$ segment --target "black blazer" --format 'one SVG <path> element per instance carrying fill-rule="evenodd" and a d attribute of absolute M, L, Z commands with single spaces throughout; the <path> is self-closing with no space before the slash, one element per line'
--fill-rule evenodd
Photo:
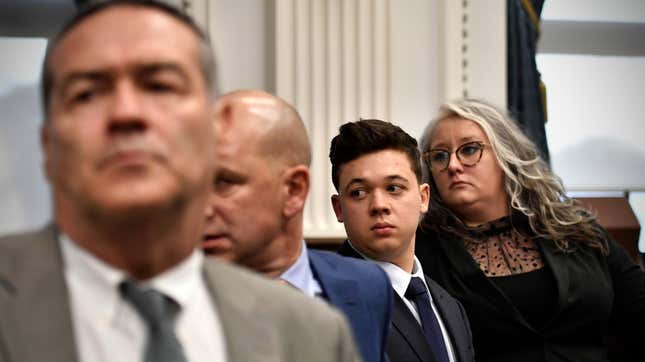
<path fill-rule="evenodd" d="M 626 335 L 633 341 L 643 341 L 645 326 L 645 275 L 620 246 L 608 237 L 610 252 L 609 256 L 603 256 L 600 252 L 586 248 L 567 254 L 558 251 L 554 243 L 548 240 L 538 240 L 546 267 L 551 271 L 557 286 L 558 296 L 544 296 L 557 298 L 556 311 L 541 329 L 536 329 L 528 323 L 509 300 L 484 274 L 463 246 L 463 242 L 454 238 L 440 237 L 434 233 L 418 229 L 416 243 L 416 252 L 426 273 L 445 288 L 465 306 L 472 329 L 473 339 L 478 361 L 607 361 L 606 338 L 609 333 Z"/>
<path fill-rule="evenodd" d="M 394 305 L 392 313 L 392 327 L 390 331 L 386 350 L 390 362 L 412 362 L 416 361 L 431 362 L 435 361 L 434 357 L 420 326 L 403 301 L 394 291 Z M 426 281 L 434 302 L 436 306 L 449 335 L 456 360 L 460 362 L 474 361 L 474 356 L 472 340 L 469 324 L 464 310 L 460 303 L 449 295 L 442 287 L 426 276 Z M 351 247 L 350 243 L 345 242 L 339 250 L 340 255 L 359 258 L 363 258 Z"/>

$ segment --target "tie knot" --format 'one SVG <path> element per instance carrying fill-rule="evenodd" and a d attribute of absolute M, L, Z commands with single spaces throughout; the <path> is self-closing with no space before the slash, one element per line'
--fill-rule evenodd
<path fill-rule="evenodd" d="M 418 277 L 412 277 L 407 289 L 405 293 L 405 297 L 409 299 L 413 299 L 417 297 L 426 293 L 426 287 L 423 281 Z"/>
<path fill-rule="evenodd" d="M 158 327 L 163 324 L 172 323 L 176 314 L 179 310 L 179 305 L 173 299 L 154 289 L 146 289 L 142 288 L 135 282 L 131 280 L 125 280 L 119 286 L 121 294 L 135 309 L 141 316 L 149 327 L 154 328 Z"/>

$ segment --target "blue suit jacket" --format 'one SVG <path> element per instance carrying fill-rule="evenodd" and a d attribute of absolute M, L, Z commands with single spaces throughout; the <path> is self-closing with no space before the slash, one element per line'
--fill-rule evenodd
<path fill-rule="evenodd" d="M 365 362 L 382 362 L 387 360 L 385 352 L 393 302 L 392 290 L 387 275 L 377 266 L 368 262 L 352 258 L 348 258 L 329 252 L 314 250 L 307 250 L 311 268 L 324 293 L 323 297 L 332 305 L 339 309 L 344 313 L 351 325 L 356 343 Z"/>

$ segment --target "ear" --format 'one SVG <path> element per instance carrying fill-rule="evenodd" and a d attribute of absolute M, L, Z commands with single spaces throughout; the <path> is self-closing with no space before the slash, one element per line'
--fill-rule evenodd
<path fill-rule="evenodd" d="M 286 199 L 283 210 L 284 216 L 288 218 L 292 217 L 303 210 L 308 193 L 310 184 L 309 170 L 307 166 L 302 165 L 298 165 L 286 170 L 284 179 L 286 191 Z"/>
<path fill-rule="evenodd" d="M 419 187 L 421 198 L 421 208 L 420 212 L 422 213 L 426 213 L 427 212 L 429 207 L 430 187 L 427 183 L 422 183 Z"/>
<path fill-rule="evenodd" d="M 344 222 L 342 212 L 342 208 L 340 204 L 340 199 L 338 194 L 335 194 L 331 196 L 331 201 L 334 213 L 335 213 L 337 220 L 340 224 Z"/>

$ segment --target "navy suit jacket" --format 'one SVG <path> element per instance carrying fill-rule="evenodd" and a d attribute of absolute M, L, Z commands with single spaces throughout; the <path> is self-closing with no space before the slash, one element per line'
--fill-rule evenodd
<path fill-rule="evenodd" d="M 382 362 L 387 360 L 385 352 L 390 323 L 393 300 L 393 292 L 386 274 L 378 266 L 364 261 L 351 258 L 346 258 L 330 252 L 315 250 L 308 250 L 308 255 L 312 271 L 323 291 L 323 296 L 329 303 L 342 311 L 350 322 L 356 343 L 365 362 Z"/>
<path fill-rule="evenodd" d="M 421 327 L 404 302 L 398 295 L 394 292 L 394 306 L 392 314 L 392 328 L 390 332 L 387 347 L 387 354 L 391 362 L 408 362 L 415 361 L 431 362 L 436 361 L 430 347 L 426 340 Z M 426 282 L 442 320 L 450 338 L 456 361 L 463 362 L 474 361 L 474 354 L 471 331 L 466 314 L 461 304 L 433 280 L 426 276 Z M 363 259 L 346 241 L 339 251 L 341 255 Z"/>

